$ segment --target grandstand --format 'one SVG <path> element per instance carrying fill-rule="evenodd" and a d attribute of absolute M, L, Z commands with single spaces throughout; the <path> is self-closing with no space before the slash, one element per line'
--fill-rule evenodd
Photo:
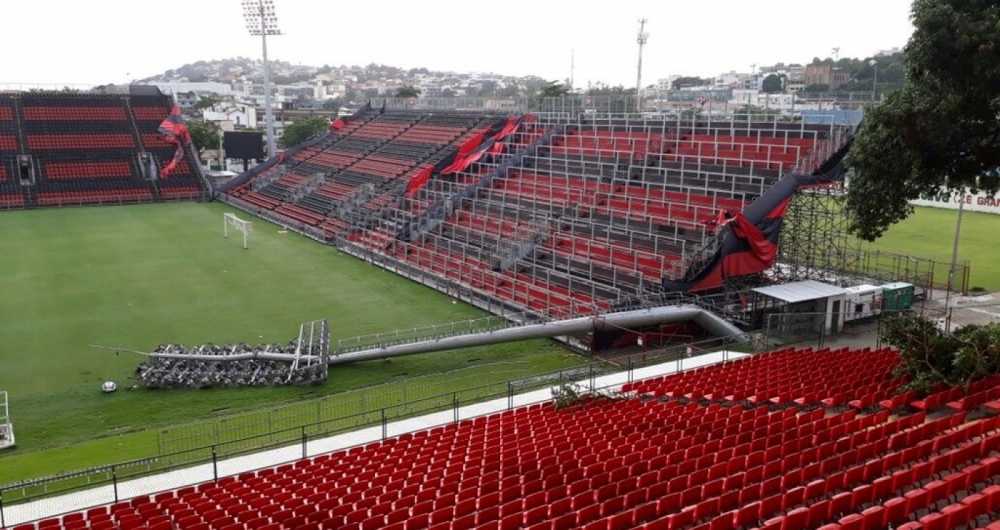
<path fill-rule="evenodd" d="M 263 169 L 222 188 L 222 199 L 408 276 L 437 277 L 438 288 L 469 293 L 468 300 L 495 312 L 530 312 L 546 320 L 600 313 L 629 299 L 670 291 L 706 293 L 722 288 L 724 277 L 760 274 L 774 263 L 774 257 L 734 262 L 716 260 L 726 241 L 746 240 L 751 231 L 774 244 L 787 201 L 800 187 L 829 184 L 838 177 L 829 170 L 836 166 L 852 134 L 852 125 L 729 118 L 687 119 L 599 118 L 589 114 L 571 118 L 558 115 L 502 117 L 453 111 L 375 110 L 367 107 L 345 121 L 346 125 Z"/>
<path fill-rule="evenodd" d="M 923 399 L 894 391 L 903 381 L 890 373 L 899 356 L 889 349 L 803 349 L 789 348 L 626 384 L 563 404 L 536 403 L 289 463 L 15 526 L 13 530 L 58 529 L 390 529 L 514 529 L 546 530 L 703 529 L 994 528 L 1000 506 L 1000 417 L 996 416 L 997 378 L 986 378 L 966 388 L 936 389 Z"/>
<path fill-rule="evenodd" d="M 177 146 L 165 140 L 159 129 L 173 107 L 170 96 L 138 90 L 128 95 L 85 93 L 39 92 L 0 94 L 0 208 L 15 208 L 93 204 L 116 204 L 168 200 L 207 198 L 209 189 L 189 143 Z M 175 166 L 171 163 L 178 152 L 183 156 Z"/>

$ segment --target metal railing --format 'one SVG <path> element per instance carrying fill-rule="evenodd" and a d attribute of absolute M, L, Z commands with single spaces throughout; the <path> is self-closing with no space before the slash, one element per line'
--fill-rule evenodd
<path fill-rule="evenodd" d="M 464 420 L 462 407 L 503 398 L 507 410 L 515 408 L 515 395 L 569 383 L 581 384 L 590 392 L 598 391 L 597 378 L 614 374 L 625 374 L 626 383 L 635 380 L 637 368 L 675 362 L 674 370 L 683 371 L 686 360 L 699 354 L 723 350 L 722 363 L 729 360 L 727 347 L 737 342 L 726 338 L 680 346 L 676 345 L 617 358 L 612 362 L 601 362 L 489 384 L 454 390 L 431 396 L 339 417 L 310 422 L 204 446 L 34 479 L 0 485 L 0 528 L 58 514 L 44 512 L 44 508 L 20 510 L 18 520 L 12 520 L 11 506 L 88 490 L 86 498 L 89 506 L 109 504 L 143 494 L 135 480 L 171 471 L 184 470 L 186 484 L 216 481 L 233 468 L 226 459 L 253 454 L 261 454 L 245 470 L 265 468 L 331 451 L 321 443 L 322 439 L 377 427 L 377 439 L 390 438 L 390 423 L 435 413 L 451 411 L 445 424 Z M 374 441 L 363 434 L 358 434 L 354 446 Z M 263 455 L 261 451 L 287 449 L 280 455 Z"/>

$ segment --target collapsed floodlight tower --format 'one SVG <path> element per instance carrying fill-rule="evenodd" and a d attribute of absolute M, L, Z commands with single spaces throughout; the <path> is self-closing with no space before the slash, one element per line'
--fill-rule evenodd
<path fill-rule="evenodd" d="M 253 36 L 260 36 L 262 40 L 263 70 L 265 101 L 265 111 L 268 158 L 274 157 L 276 153 L 274 130 L 274 124 L 269 66 L 267 54 L 267 36 L 281 35 L 275 11 L 274 0 L 243 0 L 244 16 L 249 34 Z"/>
<path fill-rule="evenodd" d="M 637 106 L 636 111 L 641 113 L 642 99 L 641 91 L 642 89 L 642 60 L 643 48 L 648 41 L 649 33 L 644 31 L 644 28 L 647 22 L 646 17 L 639 20 L 640 27 L 637 37 L 637 43 L 639 47 L 637 70 L 637 75 L 636 96 Z"/>

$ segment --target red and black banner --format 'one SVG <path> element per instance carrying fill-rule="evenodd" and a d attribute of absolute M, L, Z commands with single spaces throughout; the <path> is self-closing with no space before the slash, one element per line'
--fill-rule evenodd
<path fill-rule="evenodd" d="M 166 177 L 177 165 L 183 159 L 185 146 L 190 145 L 192 141 L 187 128 L 184 124 L 179 107 L 175 104 L 167 117 L 163 120 L 159 126 L 158 131 L 166 142 L 175 145 L 175 151 L 171 160 L 160 169 L 159 176 L 162 178 Z"/>
<path fill-rule="evenodd" d="M 493 124 L 486 130 L 477 134 L 464 143 L 459 149 L 434 166 L 412 177 L 407 188 L 407 195 L 411 196 L 421 189 L 434 174 L 449 174 L 463 171 L 470 165 L 489 153 L 496 154 L 504 147 L 502 141 L 519 127 L 523 123 L 533 121 L 535 116 L 529 115 L 513 116 Z"/>
<path fill-rule="evenodd" d="M 842 162 L 854 140 L 850 140 L 836 153 L 811 175 L 789 174 L 782 178 L 741 213 L 722 212 L 716 222 L 720 225 L 715 237 L 722 239 L 716 252 L 690 264 L 686 273 L 681 279 L 672 281 L 664 278 L 662 282 L 664 290 L 670 292 L 702 292 L 720 288 L 728 278 L 762 273 L 774 265 L 777 254 L 779 238 L 786 210 L 794 194 L 804 188 L 829 184 L 842 180 L 847 171 Z"/>

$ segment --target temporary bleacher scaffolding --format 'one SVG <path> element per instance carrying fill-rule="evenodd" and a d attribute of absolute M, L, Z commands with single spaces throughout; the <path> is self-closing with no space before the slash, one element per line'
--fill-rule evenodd
<path fill-rule="evenodd" d="M 309 196 L 326 193 L 329 209 L 311 205 L 274 202 L 265 213 L 284 213 L 289 208 L 309 207 L 305 233 L 326 232 L 322 236 L 347 252 L 501 314 L 531 314 L 543 320 L 590 315 L 628 299 L 661 292 L 664 279 L 678 279 L 697 261 L 711 256 L 720 219 L 739 213 L 789 172 L 814 170 L 843 144 L 851 129 L 829 123 L 814 123 L 773 115 L 682 115 L 649 117 L 640 115 L 542 114 L 523 121 L 498 145 L 458 171 L 438 173 L 414 190 L 408 184 L 421 166 L 394 162 L 402 152 L 418 153 L 418 145 L 444 144 L 459 132 L 431 123 L 438 115 L 400 109 L 369 120 L 338 140 L 337 147 L 308 156 L 334 167 L 325 183 Z M 383 139 L 354 152 L 347 146 L 365 144 L 369 135 Z M 466 139 L 476 132 L 466 124 Z"/>

